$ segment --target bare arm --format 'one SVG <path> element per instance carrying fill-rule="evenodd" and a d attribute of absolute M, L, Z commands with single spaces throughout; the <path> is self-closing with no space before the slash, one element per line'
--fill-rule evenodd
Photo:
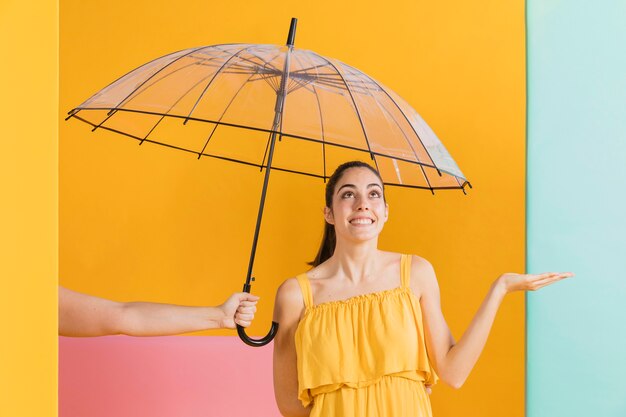
<path fill-rule="evenodd" d="M 169 335 L 218 328 L 234 328 L 236 323 L 248 327 L 253 318 L 258 297 L 244 293 L 233 294 L 224 304 L 216 307 L 194 307 L 142 302 L 121 303 L 76 292 L 59 286 L 59 334 L 65 336 L 98 336 L 118 334 L 125 334 L 135 336 L 148 336 Z"/>
<path fill-rule="evenodd" d="M 506 273 L 500 276 L 492 285 L 488 293 L 468 327 L 459 341 L 455 342 L 441 311 L 439 287 L 434 271 L 429 262 L 421 258 L 414 257 L 411 285 L 415 291 L 421 291 L 420 302 L 424 318 L 427 347 L 430 356 L 441 379 L 449 385 L 455 388 L 461 387 L 469 375 L 477 361 L 485 345 L 499 307 L 506 294 L 513 291 L 522 290 L 534 290 L 574 275 L 570 273 L 521 274 Z"/>
<path fill-rule="evenodd" d="M 273 368 L 275 398 L 281 414 L 286 417 L 309 416 L 311 407 L 304 408 L 298 397 L 297 357 L 295 346 L 295 332 L 304 308 L 303 298 L 298 284 L 295 279 L 289 279 L 282 284 L 277 291 L 274 313 L 274 320 L 280 325 L 274 341 Z"/>

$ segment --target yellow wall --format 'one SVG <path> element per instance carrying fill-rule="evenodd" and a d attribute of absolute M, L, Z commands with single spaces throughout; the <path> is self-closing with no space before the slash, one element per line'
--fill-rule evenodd
<path fill-rule="evenodd" d="M 209 2 L 121 1 L 97 2 L 61 1 L 61 74 L 60 117 L 111 81 L 151 59 L 183 48 L 229 42 L 284 43 L 291 16 L 300 18 L 295 46 L 339 59 L 358 68 L 395 90 L 415 107 L 437 133 L 475 187 L 466 197 L 460 192 L 439 192 L 435 197 L 424 191 L 391 189 L 387 192 L 392 216 L 381 239 L 381 248 L 425 255 L 436 267 L 441 285 L 444 313 L 456 337 L 460 337 L 494 278 L 504 271 L 524 271 L 524 2 L 497 2 L 367 1 L 358 3 L 321 0 L 314 2 Z M 60 123 L 60 282 L 73 289 L 120 300 L 147 300 L 187 304 L 218 304 L 231 292 L 240 290 L 244 281 L 262 178 L 254 172 L 226 162 L 203 160 L 171 150 L 145 145 L 102 131 L 92 133 L 86 125 L 73 121 Z M 256 265 L 257 282 L 252 290 L 263 297 L 258 317 L 250 333 L 264 335 L 270 322 L 274 291 L 281 281 L 302 271 L 316 250 L 322 227 L 323 183 L 305 178 L 278 174 L 272 177 Z M 516 294 L 504 303 L 483 357 L 461 392 L 438 386 L 432 397 L 436 416 L 521 416 L 523 412 L 524 296 Z"/>
<path fill-rule="evenodd" d="M 57 392 L 57 352 L 56 289 L 58 266 L 57 204 L 58 86 L 58 12 L 56 0 L 21 1 L 2 1 L 0 8 L 0 53 L 2 57 L 0 68 L 0 111 L 2 123 L 0 162 L 0 182 L 2 186 L 2 202 L 0 209 L 0 319 L 3 334 L 0 346 L 0 416 L 23 417 L 56 416 Z"/>

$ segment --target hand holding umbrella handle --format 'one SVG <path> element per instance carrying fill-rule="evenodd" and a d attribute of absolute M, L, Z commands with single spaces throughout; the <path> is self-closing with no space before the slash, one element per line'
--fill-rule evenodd
<path fill-rule="evenodd" d="M 245 332 L 245 328 L 239 325 L 236 326 L 238 335 L 243 342 L 250 346 L 255 347 L 260 347 L 265 345 L 272 341 L 276 334 L 279 326 L 277 322 L 272 321 L 271 328 L 266 336 L 260 339 L 253 339 L 248 336 Z M 250 293 L 251 285 L 248 283 L 250 279 L 245 283 L 243 288 L 243 292 Z M 251 279 L 254 280 L 254 278 Z"/>

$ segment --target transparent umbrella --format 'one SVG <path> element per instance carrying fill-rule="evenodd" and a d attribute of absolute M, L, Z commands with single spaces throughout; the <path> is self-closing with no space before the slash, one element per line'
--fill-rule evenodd
<path fill-rule="evenodd" d="M 140 145 L 146 143 L 156 144 L 190 153 L 199 158 L 216 158 L 255 167 L 264 172 L 264 181 L 244 290 L 250 292 L 254 260 L 270 173 L 274 170 L 316 177 L 325 181 L 331 173 L 329 169 L 349 159 L 368 159 L 380 173 L 386 185 L 431 190 L 459 189 L 464 192 L 469 183 L 436 135 L 414 109 L 395 93 L 364 73 L 337 60 L 294 47 L 296 19 L 292 19 L 286 46 L 255 44 L 223 44 L 188 49 L 172 53 L 147 63 L 118 79 L 69 112 L 67 119 L 74 118 L 93 126 L 92 131 L 102 129 L 116 132 L 138 141 Z M 278 325 L 273 321 L 271 331 L 262 339 L 250 339 L 240 326 L 238 332 L 244 343 L 261 347 L 274 337 Z"/>

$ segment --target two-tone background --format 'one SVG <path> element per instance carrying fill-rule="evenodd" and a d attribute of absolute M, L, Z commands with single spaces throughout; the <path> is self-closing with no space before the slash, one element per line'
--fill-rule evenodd
<path fill-rule="evenodd" d="M 202 160 L 155 146 L 143 146 L 106 132 L 91 133 L 85 124 L 62 121 L 64 113 L 122 74 L 154 58 L 187 47 L 233 42 L 283 44 L 291 16 L 300 18 L 295 46 L 339 59 L 366 72 L 404 97 L 433 128 L 474 186 L 470 194 L 389 189 L 390 218 L 379 244 L 384 249 L 420 254 L 432 262 L 439 276 L 444 314 L 455 336 L 459 339 L 495 277 L 506 271 L 572 270 L 576 278 L 528 296 L 510 295 L 502 306 L 483 356 L 461 391 L 437 385 L 431 398 L 435 416 L 621 416 L 626 414 L 624 307 L 624 221 L 626 64 L 624 52 L 626 7 L 621 1 L 437 2 L 233 2 L 86 2 L 62 1 L 23 5 L 11 0 L 0 8 L 5 61 L 2 71 L 4 143 L 7 149 L 0 168 L 4 190 L 1 313 L 5 333 L 0 349 L 0 416 L 55 415 L 58 400 L 61 416 L 204 415 L 269 414 L 273 409 L 269 349 L 249 350 L 227 331 L 160 339 L 105 338 L 93 339 L 57 339 L 56 334 L 56 284 L 107 298 L 201 305 L 221 303 L 231 292 L 240 290 L 245 275 L 261 184 L 259 173 L 225 162 Z M 265 334 L 270 323 L 274 291 L 282 280 L 303 271 L 320 241 L 322 224 L 323 184 L 319 181 L 277 174 L 272 177 L 256 265 L 257 282 L 252 289 L 263 298 L 251 334 Z M 255 397 L 246 386 L 266 390 Z"/>

